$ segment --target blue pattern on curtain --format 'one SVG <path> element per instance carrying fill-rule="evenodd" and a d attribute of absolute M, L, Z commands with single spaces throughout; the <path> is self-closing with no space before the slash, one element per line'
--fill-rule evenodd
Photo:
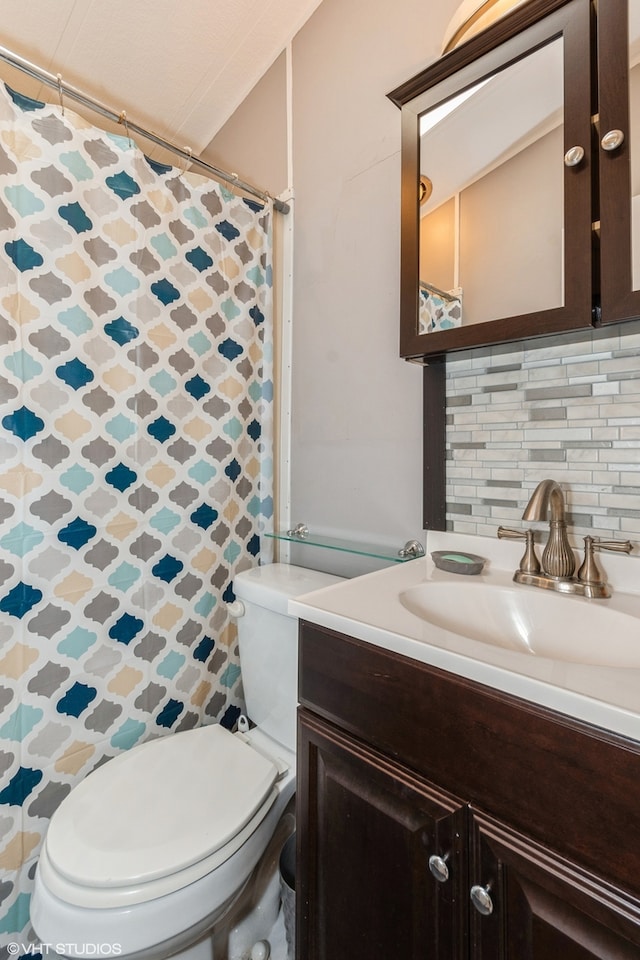
<path fill-rule="evenodd" d="M 235 571 L 259 562 L 263 533 L 271 527 L 272 433 L 271 213 L 257 203 L 236 197 L 208 179 L 150 161 L 125 137 L 107 135 L 70 111 L 26 98 L 8 88 L 0 90 L 0 943 L 29 936 L 28 905 L 36 860 L 49 817 L 74 784 L 106 759 L 146 739 L 218 720 L 231 727 L 242 704 L 235 629 L 226 611 Z"/>

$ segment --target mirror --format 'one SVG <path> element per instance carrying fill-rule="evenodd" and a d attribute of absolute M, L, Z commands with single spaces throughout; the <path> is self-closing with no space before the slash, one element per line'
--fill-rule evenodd
<path fill-rule="evenodd" d="M 592 321 L 592 129 L 592 53 L 590 0 L 526 0 L 483 32 L 464 42 L 388 95 L 402 110 L 401 303 L 400 356 L 422 362 L 429 355 L 588 327 Z M 417 196 L 419 182 L 426 187 L 421 205 Z"/>
<path fill-rule="evenodd" d="M 563 43 L 558 38 L 419 114 L 419 167 L 422 179 L 433 185 L 430 194 L 419 206 L 419 333 L 483 323 L 501 318 L 564 306 L 563 238 L 564 230 L 564 172 Z M 429 93 L 437 100 L 440 94 L 437 85 Z"/>

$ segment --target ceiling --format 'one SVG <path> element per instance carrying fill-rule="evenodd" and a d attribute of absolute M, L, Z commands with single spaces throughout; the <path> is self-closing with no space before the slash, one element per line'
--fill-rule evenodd
<path fill-rule="evenodd" d="M 91 96 L 118 114 L 125 110 L 128 119 L 198 156 L 314 11 L 322 0 L 107 0 L 2 0 L 1 46 Z M 0 78 L 24 94 L 41 100 L 56 101 L 56 91 L 0 62 Z M 143 143 L 144 152 L 157 158 L 163 151 Z M 95 113 L 90 120 L 100 126 L 109 125 Z M 74 103 L 69 108 L 82 112 Z"/>

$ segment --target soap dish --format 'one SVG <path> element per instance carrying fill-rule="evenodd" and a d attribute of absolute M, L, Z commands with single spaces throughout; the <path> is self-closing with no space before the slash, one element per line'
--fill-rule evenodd
<path fill-rule="evenodd" d="M 465 553 L 458 551 L 433 551 L 431 556 L 436 567 L 445 571 L 457 574 L 470 575 L 476 575 L 482 572 L 485 562 L 485 558 L 471 553 Z"/>

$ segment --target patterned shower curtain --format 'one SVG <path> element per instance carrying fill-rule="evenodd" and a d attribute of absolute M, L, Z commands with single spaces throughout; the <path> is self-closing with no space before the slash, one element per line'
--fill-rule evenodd
<path fill-rule="evenodd" d="M 107 135 L 67 109 L 34 101 L 0 86 L 0 948 L 27 938 L 29 899 L 37 857 L 49 816 L 74 785 L 104 760 L 146 739 L 218 720 L 231 727 L 242 703 L 235 631 L 226 611 L 235 571 L 257 563 L 272 513 L 271 253 L 270 210 L 234 196 L 209 180 L 149 161 L 127 137 Z"/>

